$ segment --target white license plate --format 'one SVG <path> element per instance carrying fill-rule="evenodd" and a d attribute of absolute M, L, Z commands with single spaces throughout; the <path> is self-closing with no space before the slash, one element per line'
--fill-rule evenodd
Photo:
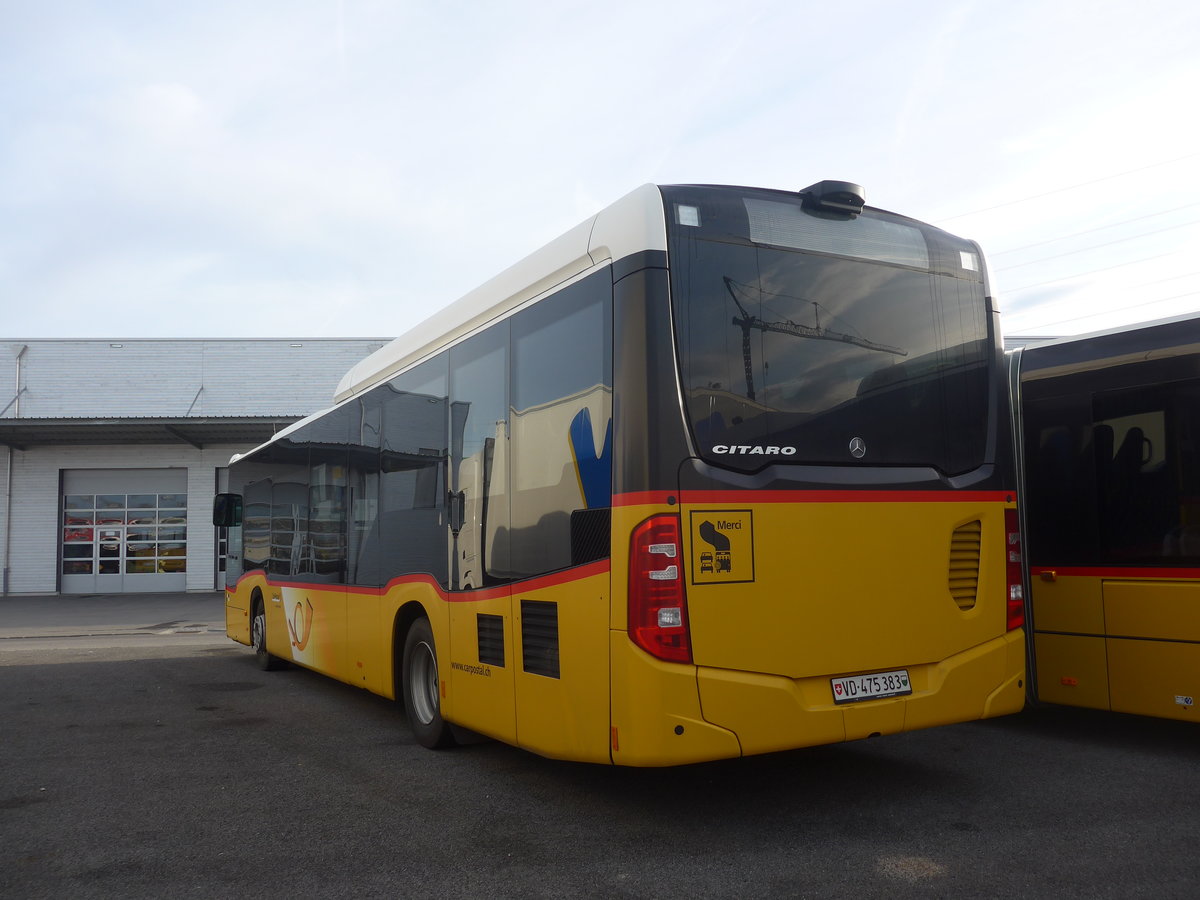
<path fill-rule="evenodd" d="M 840 704 L 912 694 L 911 684 L 907 670 L 895 670 L 889 671 L 830 679 L 835 704 Z"/>

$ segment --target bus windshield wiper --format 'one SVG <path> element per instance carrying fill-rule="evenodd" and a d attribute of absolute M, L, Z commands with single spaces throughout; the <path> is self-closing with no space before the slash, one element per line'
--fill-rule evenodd
<path fill-rule="evenodd" d="M 868 340 L 859 336 L 824 327 L 820 323 L 820 304 L 815 301 L 794 298 L 813 305 L 815 320 L 815 325 L 802 325 L 790 320 L 768 321 L 749 313 L 738 298 L 736 289 L 748 287 L 733 281 L 729 276 L 722 276 L 726 288 L 741 314 L 732 318 L 732 323 L 742 328 L 742 344 L 748 399 L 755 399 L 751 358 L 750 333 L 752 329 L 789 335 L 801 338 L 832 341 L 854 345 L 865 349 L 907 357 L 909 353 L 901 348 Z"/>

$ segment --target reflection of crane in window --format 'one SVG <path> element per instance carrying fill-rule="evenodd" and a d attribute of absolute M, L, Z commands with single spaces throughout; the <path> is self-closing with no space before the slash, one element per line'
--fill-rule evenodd
<path fill-rule="evenodd" d="M 752 329 L 791 335 L 795 337 L 840 342 L 903 357 L 908 355 L 907 351 L 897 347 L 871 341 L 855 335 L 821 326 L 820 314 L 823 307 L 817 301 L 801 300 L 812 305 L 814 312 L 814 325 L 801 325 L 791 320 L 769 321 L 750 314 L 737 296 L 739 290 L 748 292 L 756 289 L 725 276 L 724 280 L 726 288 L 741 314 L 732 318 L 732 323 L 742 329 L 742 348 L 748 399 L 755 400 L 755 394 L 752 367 L 750 333 Z M 758 288 L 757 293 L 761 295 L 762 291 Z M 790 297 L 786 299 L 803 299 Z"/>

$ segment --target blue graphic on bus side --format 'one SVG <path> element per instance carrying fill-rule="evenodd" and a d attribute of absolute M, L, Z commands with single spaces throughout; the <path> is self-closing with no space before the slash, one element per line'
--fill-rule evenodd
<path fill-rule="evenodd" d="M 603 447 L 600 453 L 596 454 L 590 411 L 586 406 L 574 417 L 569 427 L 569 440 L 586 506 L 590 509 L 611 507 L 611 462 L 613 427 L 611 417 L 607 424 Z"/>

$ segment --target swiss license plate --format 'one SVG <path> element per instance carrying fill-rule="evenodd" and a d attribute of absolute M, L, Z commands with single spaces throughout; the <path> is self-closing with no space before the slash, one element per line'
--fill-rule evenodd
<path fill-rule="evenodd" d="M 907 669 L 835 678 L 830 680 L 835 704 L 840 704 L 907 695 L 913 693 Z"/>

